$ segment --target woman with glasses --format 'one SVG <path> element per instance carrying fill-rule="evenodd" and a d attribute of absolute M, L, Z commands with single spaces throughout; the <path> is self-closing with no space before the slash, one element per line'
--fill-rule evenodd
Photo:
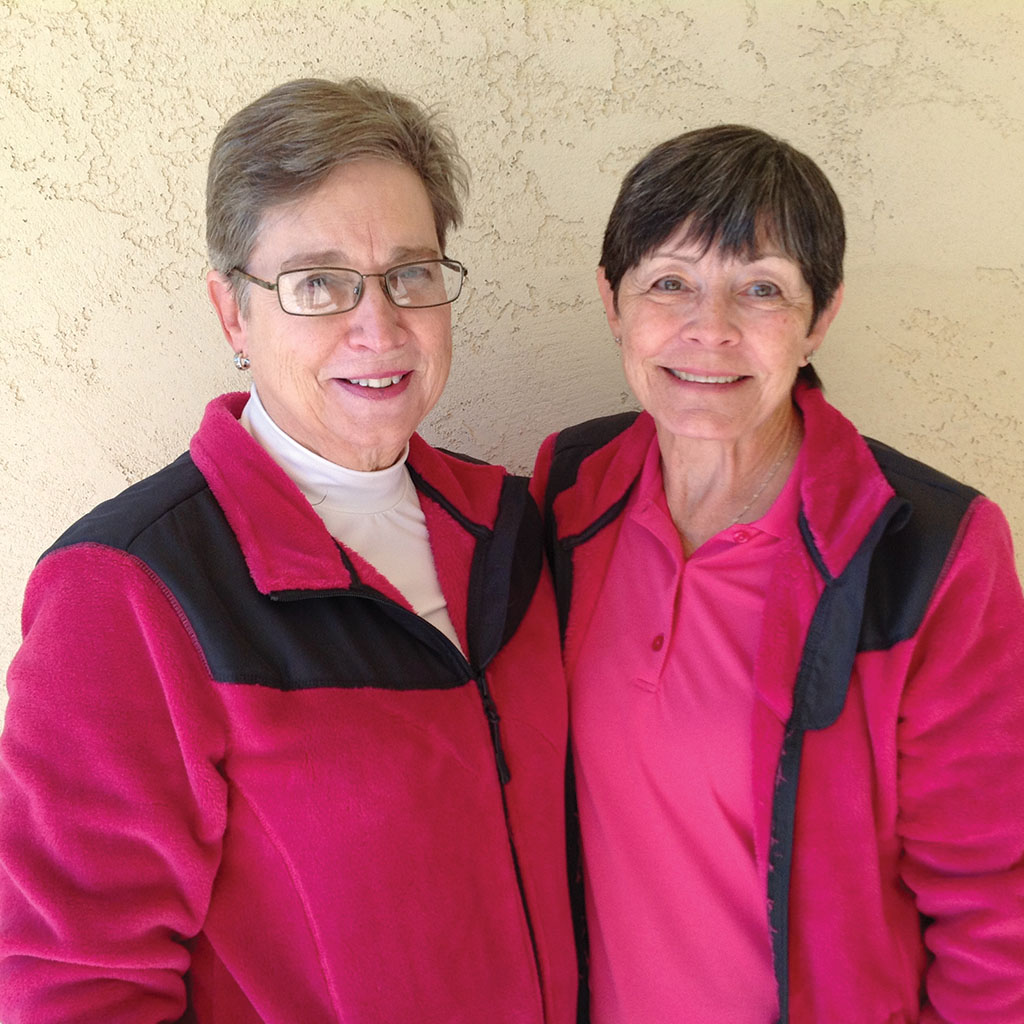
<path fill-rule="evenodd" d="M 435 450 L 414 432 L 445 388 L 451 357 L 451 304 L 462 290 L 466 269 L 445 253 L 446 234 L 458 223 L 466 172 L 449 133 L 415 102 L 360 81 L 303 80 L 277 87 L 231 118 L 214 143 L 208 178 L 209 293 L 239 369 L 252 373 L 251 389 L 212 401 L 187 455 L 85 516 L 43 556 L 27 588 L 24 645 L 10 668 L 8 720 L 0 748 L 0 1019 L 7 1023 L 191 1020 L 203 1024 L 451 1021 L 556 1024 L 574 1020 L 576 977 L 565 877 L 563 812 L 566 710 L 551 587 L 541 570 L 540 519 L 521 478 Z"/>

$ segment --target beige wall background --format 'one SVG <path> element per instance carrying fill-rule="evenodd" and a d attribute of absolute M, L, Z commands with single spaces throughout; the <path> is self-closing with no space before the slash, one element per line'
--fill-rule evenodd
<path fill-rule="evenodd" d="M 1003 506 L 1024 549 L 1024 365 L 1020 342 L 1024 271 L 1021 169 L 1024 165 L 1024 4 L 1019 0 L 645 0 L 330 0 L 219 0 L 0 0 L 0 672 L 16 650 L 23 585 L 37 556 L 74 518 L 183 451 L 209 397 L 245 382 L 233 368 L 204 291 L 203 190 L 208 147 L 225 117 L 272 85 L 300 75 L 366 75 L 445 107 L 475 173 L 466 222 L 448 251 L 471 267 L 468 292 L 455 308 L 456 364 L 444 398 L 423 431 L 433 441 L 525 470 L 541 438 L 561 425 L 631 405 L 592 281 L 604 222 L 623 173 L 651 145 L 679 131 L 721 121 L 750 122 L 781 135 L 820 160 L 845 204 L 849 231 L 846 304 L 817 363 L 833 401 L 867 432 L 981 488 Z"/>

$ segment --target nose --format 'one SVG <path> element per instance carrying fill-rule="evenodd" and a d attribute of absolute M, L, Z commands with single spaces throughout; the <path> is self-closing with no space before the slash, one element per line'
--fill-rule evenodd
<path fill-rule="evenodd" d="M 404 330 L 400 322 L 401 312 L 390 300 L 385 292 L 383 278 L 379 275 L 365 275 L 361 294 L 356 306 L 344 316 L 346 320 L 350 343 L 356 346 L 382 351 L 397 347 L 403 342 Z"/>
<path fill-rule="evenodd" d="M 714 289 L 710 289 L 699 294 L 691 305 L 686 331 L 692 340 L 704 345 L 716 346 L 733 343 L 738 340 L 739 332 L 732 303 L 729 296 Z"/>

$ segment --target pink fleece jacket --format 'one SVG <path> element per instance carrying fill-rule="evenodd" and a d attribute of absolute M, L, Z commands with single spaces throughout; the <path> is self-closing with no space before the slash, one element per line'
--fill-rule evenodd
<path fill-rule="evenodd" d="M 971 503 L 917 633 L 887 648 L 857 653 L 844 707 L 833 725 L 806 733 L 800 769 L 789 902 L 788 1019 L 795 1024 L 1013 1024 L 1024 1021 L 1024 607 L 1006 521 L 994 503 L 979 496 Z M 767 893 L 772 806 L 787 720 L 793 709 L 793 689 L 811 620 L 825 583 L 806 545 L 796 538 L 778 559 L 753 677 L 757 698 L 751 732 L 756 852 Z M 795 396 L 804 416 L 806 470 L 801 487 L 801 509 L 829 574 L 839 577 L 893 493 L 862 437 L 817 391 L 799 385 Z M 564 656 L 570 683 L 622 517 L 597 530 L 593 524 L 620 500 L 636 478 L 654 435 L 654 421 L 645 414 L 583 462 L 574 484 L 560 494 L 552 507 L 558 536 L 571 544 L 572 601 L 568 613 Z M 544 496 L 554 447 L 552 436 L 539 454 L 533 492 Z"/>
<path fill-rule="evenodd" d="M 213 401 L 186 457 L 92 513 L 42 558 L 29 583 L 24 612 L 24 642 L 9 675 L 10 702 L 0 748 L 0 1018 L 6 1024 L 138 1024 L 180 1020 L 210 1024 L 365 1024 L 478 1021 L 566 1024 L 574 1019 L 576 972 L 566 893 L 563 816 L 566 706 L 549 580 L 518 567 L 539 564 L 539 518 L 531 502 L 509 547 L 495 547 L 504 470 L 453 459 L 413 437 L 409 456 L 449 612 L 469 660 L 356 555 L 337 546 L 301 493 L 237 422 L 244 394 Z"/>

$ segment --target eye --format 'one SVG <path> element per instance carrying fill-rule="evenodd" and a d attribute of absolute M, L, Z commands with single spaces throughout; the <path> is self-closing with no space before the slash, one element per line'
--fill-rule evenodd
<path fill-rule="evenodd" d="M 667 276 L 656 279 L 651 286 L 652 291 L 667 294 L 682 292 L 686 287 L 684 282 L 679 278 L 675 276 Z"/>
<path fill-rule="evenodd" d="M 774 283 L 766 281 L 759 281 L 750 285 L 746 290 L 746 294 L 755 298 L 774 298 L 781 295 L 781 290 Z"/>
<path fill-rule="evenodd" d="M 417 283 L 431 280 L 434 275 L 434 265 L 430 264 L 414 264 L 402 266 L 390 276 L 392 280 L 398 279 L 408 285 L 413 285 Z"/>
<path fill-rule="evenodd" d="M 281 306 L 285 312 L 297 315 L 322 315 L 351 309 L 357 304 L 360 295 L 362 282 L 359 273 L 345 268 L 311 267 L 285 272 L 278 276 L 278 293 Z"/>
<path fill-rule="evenodd" d="M 400 265 L 387 272 L 387 285 L 390 296 L 397 305 L 414 307 L 438 305 L 447 301 L 441 263 L 435 261 L 421 263 Z"/>
<path fill-rule="evenodd" d="M 311 299 L 324 296 L 337 290 L 340 286 L 339 278 L 327 271 L 321 270 L 316 270 L 303 275 L 296 281 L 295 288 L 296 292 L 303 294 Z"/>
<path fill-rule="evenodd" d="M 300 287 L 302 291 L 309 293 L 315 293 L 328 287 L 326 279 L 323 275 L 310 275 L 302 280 Z"/>

